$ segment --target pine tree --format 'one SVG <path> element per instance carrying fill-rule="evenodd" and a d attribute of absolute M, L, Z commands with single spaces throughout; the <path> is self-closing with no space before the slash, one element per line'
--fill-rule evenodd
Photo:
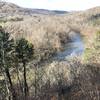
<path fill-rule="evenodd" d="M 12 95 L 13 100 L 16 100 L 16 96 L 14 88 L 11 77 L 9 68 L 11 67 L 13 63 L 12 64 L 13 59 L 14 47 L 14 40 L 10 38 L 10 34 L 6 32 L 1 28 L 3 27 L 0 27 L 0 66 L 8 81 L 10 86 L 10 90 Z"/>
<path fill-rule="evenodd" d="M 16 51 L 15 49 L 16 53 L 16 57 L 19 59 L 19 63 L 22 63 L 23 65 L 23 69 L 24 69 L 23 73 L 24 81 L 24 89 L 25 99 L 27 100 L 27 98 L 29 91 L 26 77 L 26 64 L 32 59 L 33 55 L 33 45 L 23 38 L 19 40 L 16 42 Z"/>

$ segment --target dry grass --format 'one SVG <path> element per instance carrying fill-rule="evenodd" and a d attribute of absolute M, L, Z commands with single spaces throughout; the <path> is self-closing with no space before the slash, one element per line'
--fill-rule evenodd
<path fill-rule="evenodd" d="M 21 22 L 9 22 L 5 24 L 7 25 L 5 25 L 8 32 L 9 30 L 9 32 L 14 34 L 11 34 L 15 37 L 13 38 L 17 38 L 24 37 L 34 44 L 34 45 L 36 48 L 41 47 L 48 47 L 48 44 L 50 47 L 50 45 L 54 48 L 58 48 L 58 50 L 61 46 L 61 40 L 65 41 L 63 40 L 65 39 L 62 39 L 63 37 L 67 38 L 67 35 L 69 31 L 69 29 L 66 25 L 66 24 L 61 23 L 59 19 L 58 20 L 59 16 L 58 18 L 53 16 L 49 17 L 51 16 L 37 16 L 35 19 L 34 17 L 32 18 L 29 17 L 29 19 Z M 61 37 L 59 36 L 64 35 Z"/>
<path fill-rule="evenodd" d="M 1 20 L 0 21 L 2 21 L 0 24 L 4 26 L 6 31 L 11 33 L 11 36 L 15 38 L 13 39 L 18 39 L 22 37 L 26 38 L 28 41 L 33 43 L 37 56 L 41 57 L 42 58 L 37 58 L 41 61 L 45 60 L 50 59 L 51 55 L 48 54 L 54 54 L 54 52 L 58 51 L 63 49 L 64 44 L 65 44 L 69 41 L 71 37 L 70 36 L 73 31 L 78 33 L 85 37 L 86 44 L 85 42 L 86 47 L 93 47 L 94 38 L 95 34 L 99 29 L 99 25 L 94 25 L 92 19 L 91 21 L 91 17 L 100 13 L 100 8 L 98 7 L 99 8 L 90 9 L 86 11 L 80 12 L 75 12 L 63 15 L 49 15 L 33 14 L 32 16 L 24 15 L 19 16 L 19 15 L 4 17 L 7 18 L 6 22 L 2 22 L 6 20 L 5 19 Z M 27 66 L 27 78 L 30 90 L 30 95 L 33 96 L 35 88 L 34 83 L 37 78 L 38 91 L 42 93 L 49 93 L 51 98 L 54 100 L 55 99 L 57 100 L 59 91 L 61 92 L 61 91 L 67 87 L 67 89 L 64 94 L 62 94 L 64 100 L 99 100 L 100 98 L 100 81 L 99 83 L 100 77 L 100 63 L 95 63 L 91 64 L 91 61 L 96 61 L 100 62 L 99 49 L 97 54 L 96 55 L 97 50 L 95 52 L 93 48 L 93 54 L 92 59 L 89 60 L 88 64 L 80 63 L 82 62 L 78 59 L 73 59 L 65 61 L 56 61 L 50 62 L 45 66 L 41 68 L 34 65 L 33 66 L 33 62 Z M 12 78 L 15 78 L 14 82 L 16 83 L 17 77 L 12 75 Z M 49 99 L 44 97 L 41 99 L 45 100 L 49 100 Z M 46 90 L 48 91 L 42 91 L 44 90 L 42 89 Z"/>
<path fill-rule="evenodd" d="M 46 47 L 51 46 L 54 48 L 58 49 L 62 47 L 62 42 L 67 41 L 68 39 L 68 35 L 70 31 L 74 31 L 80 33 L 80 34 L 85 36 L 85 37 L 89 38 L 89 42 L 92 41 L 92 36 L 93 38 L 94 34 L 99 28 L 98 26 L 93 26 L 93 24 L 91 24 L 89 19 L 94 15 L 98 14 L 100 9 L 96 10 L 91 9 L 83 12 L 75 12 L 63 15 L 49 15 L 33 14 L 32 16 L 24 15 L 25 16 L 21 15 L 19 17 L 19 15 L 7 17 L 8 20 L 7 21 L 5 24 L 5 28 L 8 32 L 12 33 L 12 35 L 15 39 L 17 38 L 24 37 L 28 40 L 33 43 L 36 48 Z M 20 19 L 22 19 L 21 21 L 17 21 Z"/>

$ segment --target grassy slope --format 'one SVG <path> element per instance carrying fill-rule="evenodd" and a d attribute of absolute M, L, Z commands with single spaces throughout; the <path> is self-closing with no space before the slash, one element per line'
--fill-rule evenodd
<path fill-rule="evenodd" d="M 63 71 L 63 77 L 61 77 L 62 81 L 63 79 L 65 80 L 64 82 L 68 84 L 66 85 L 72 87 L 71 90 L 64 94 L 64 99 L 71 100 L 84 100 L 96 98 L 96 100 L 99 100 L 99 87 L 100 89 L 99 82 L 100 78 L 97 76 L 100 76 L 100 64 L 98 63 L 90 63 L 95 60 L 90 58 L 93 53 L 96 59 L 99 61 L 98 59 L 99 55 L 95 53 L 100 50 L 97 50 L 91 49 L 91 45 L 94 48 L 93 44 L 95 43 L 94 41 L 95 33 L 99 30 L 99 26 L 98 22 L 96 25 L 96 20 L 99 20 L 99 16 L 98 18 L 93 17 L 93 19 L 91 19 L 92 16 L 97 15 L 100 13 L 100 8 L 98 7 L 99 8 L 90 9 L 86 11 L 82 12 L 74 12 L 69 14 L 61 15 L 47 15 L 33 14 L 33 16 L 27 15 L 21 15 L 19 18 L 19 15 L 17 15 L 19 19 L 20 18 L 21 16 L 22 20 L 16 19 L 16 15 L 12 16 L 7 16 L 7 22 L 3 23 L 4 22 L 0 23 L 3 24 L 8 32 L 12 33 L 12 36 L 16 39 L 22 37 L 24 37 L 34 44 L 35 48 L 47 48 L 51 50 L 51 48 L 59 50 L 60 49 L 61 49 L 63 44 L 66 43 L 69 38 L 69 32 L 71 31 L 80 32 L 85 39 L 86 48 L 90 49 L 94 52 L 89 52 L 90 55 L 87 54 L 87 55 L 85 53 L 85 58 L 88 55 L 88 64 L 87 62 L 81 63 L 79 63 L 83 61 L 79 60 L 72 60 L 68 62 L 64 61 L 54 61 L 48 65 L 48 64 L 45 66 L 43 70 L 39 69 L 40 72 L 40 70 L 46 73 L 43 78 L 44 78 L 43 81 L 44 82 L 50 78 L 51 78 L 51 80 L 55 80 L 56 76 L 57 75 L 53 75 L 54 73 L 59 74 L 59 70 L 62 75 L 62 72 L 60 71 Z M 32 64 L 31 63 L 31 67 L 27 77 L 28 77 L 29 80 L 28 81 L 30 85 L 32 81 L 33 83 L 34 77 L 31 75 L 34 75 L 34 69 Z M 60 70 L 58 69 L 61 68 Z M 14 78 L 17 76 L 13 77 Z M 94 23 L 95 21 L 95 25 Z M 31 69 L 32 67 L 32 71 Z"/>

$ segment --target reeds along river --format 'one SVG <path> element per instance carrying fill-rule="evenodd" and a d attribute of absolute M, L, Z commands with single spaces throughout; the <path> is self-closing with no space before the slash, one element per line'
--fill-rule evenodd
<path fill-rule="evenodd" d="M 66 44 L 64 48 L 64 51 L 62 51 L 58 53 L 57 54 L 56 59 L 62 60 L 66 59 L 70 57 L 81 56 L 81 55 L 84 51 L 84 45 L 81 35 L 79 33 L 75 33 L 74 31 L 74 33 L 71 37 L 71 41 Z"/>

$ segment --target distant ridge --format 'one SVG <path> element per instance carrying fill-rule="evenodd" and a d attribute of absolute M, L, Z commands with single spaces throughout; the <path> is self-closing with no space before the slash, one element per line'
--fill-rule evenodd
<path fill-rule="evenodd" d="M 4 14 L 5 13 L 9 15 L 10 14 L 20 14 L 25 15 L 38 14 L 47 14 L 45 15 L 52 14 L 50 15 L 54 14 L 52 15 L 57 14 L 65 14 L 69 12 L 65 11 L 53 10 L 40 9 L 36 9 L 26 8 L 19 7 L 19 6 L 12 3 L 6 2 L 0 2 L 0 13 Z"/>

